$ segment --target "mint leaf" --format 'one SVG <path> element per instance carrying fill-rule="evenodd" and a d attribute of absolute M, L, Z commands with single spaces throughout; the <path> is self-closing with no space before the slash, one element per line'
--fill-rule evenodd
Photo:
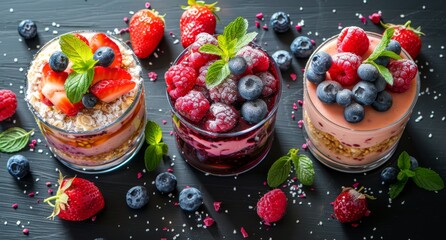
<path fill-rule="evenodd" d="M 442 179 L 439 174 L 434 171 L 430 169 L 421 167 L 418 167 L 414 169 L 415 175 L 412 180 L 416 183 L 416 185 L 426 190 L 432 191 L 436 191 L 440 190 L 444 188 L 444 183 Z"/>
<path fill-rule="evenodd" d="M 94 74 L 94 69 L 92 68 L 85 72 L 81 73 L 74 72 L 70 73 L 64 85 L 64 86 L 67 96 L 71 103 L 76 103 L 80 101 L 81 101 L 83 94 L 85 94 L 88 90 L 92 82 Z"/>
<path fill-rule="evenodd" d="M 227 41 L 231 41 L 235 39 L 240 39 L 245 35 L 248 28 L 248 21 L 245 19 L 241 17 L 237 17 L 234 21 L 228 24 L 224 29 L 223 34 L 225 37 Z"/>
<path fill-rule="evenodd" d="M 309 157 L 305 155 L 302 154 L 298 156 L 298 160 L 297 161 L 293 161 L 294 164 L 296 169 L 296 173 L 297 177 L 302 184 L 305 185 L 312 185 L 314 181 L 314 176 L 315 174 L 313 164 Z"/>
<path fill-rule="evenodd" d="M 79 73 L 83 73 L 91 69 L 96 65 L 97 61 L 98 60 L 91 59 L 81 63 L 75 63 L 72 65 L 72 69 L 76 72 Z"/>
<path fill-rule="evenodd" d="M 209 66 L 207 74 L 206 77 L 206 85 L 208 89 L 210 89 L 214 87 L 219 85 L 224 79 L 230 75 L 230 71 L 227 63 L 223 60 L 218 60 Z"/>
<path fill-rule="evenodd" d="M 160 126 L 155 122 L 149 120 L 146 125 L 145 128 L 145 134 L 146 142 L 151 145 L 159 144 L 162 138 L 162 130 Z"/>
<path fill-rule="evenodd" d="M 256 37 L 258 33 L 256 32 L 250 32 L 252 33 L 248 33 L 242 37 L 243 38 L 238 39 L 237 44 L 236 43 L 234 51 L 237 52 L 242 48 L 247 45 L 256 38 Z"/>
<path fill-rule="evenodd" d="M 395 183 L 390 185 L 389 193 L 389 197 L 392 199 L 396 198 L 402 191 L 404 188 L 408 180 L 408 179 L 406 176 L 404 179 L 400 180 Z"/>
<path fill-rule="evenodd" d="M 386 50 L 384 50 L 381 54 L 380 56 L 389 57 L 393 59 L 399 60 L 400 58 L 401 60 L 401 56 L 392 51 Z"/>
<path fill-rule="evenodd" d="M 29 132 L 21 128 L 17 127 L 12 127 L 0 133 L 0 152 L 10 153 L 19 151 L 24 148 L 27 144 L 29 140 L 30 135 L 32 134 L 34 130 L 30 130 Z"/>
<path fill-rule="evenodd" d="M 156 169 L 162 160 L 163 156 L 163 149 L 160 145 L 156 144 L 157 145 L 150 145 L 146 148 L 144 156 L 145 162 L 145 166 L 148 171 L 152 171 Z"/>
<path fill-rule="evenodd" d="M 93 60 L 93 55 L 92 51 L 88 45 L 84 42 L 72 34 L 65 34 L 60 37 L 59 41 L 61 48 L 62 52 L 67 55 L 68 58 L 75 64 L 88 65 L 88 63 L 92 58 Z"/>
<path fill-rule="evenodd" d="M 219 47 L 212 44 L 204 44 L 204 45 L 200 47 L 199 51 L 203 53 L 211 54 L 221 56 L 223 56 L 224 53 L 223 52 Z"/>
<path fill-rule="evenodd" d="M 394 32 L 394 29 L 392 28 L 388 28 L 384 32 L 380 42 L 379 43 L 375 48 L 371 55 L 364 61 L 368 63 L 375 61 L 378 57 L 380 57 L 382 53 L 385 49 L 389 43 Z"/>
<path fill-rule="evenodd" d="M 384 66 L 374 63 L 376 62 L 371 62 L 371 64 L 375 66 L 380 74 L 382 75 L 385 80 L 385 81 L 391 85 L 393 85 L 393 77 L 389 70 Z"/>
<path fill-rule="evenodd" d="M 290 157 L 288 156 L 282 156 L 282 157 L 275 161 L 269 170 L 267 176 L 267 182 L 269 186 L 274 188 L 278 186 L 284 182 L 288 177 L 291 170 L 291 166 Z"/>
<path fill-rule="evenodd" d="M 408 169 L 410 169 L 410 155 L 405 151 L 403 151 L 399 156 L 397 162 L 397 166 L 398 164 L 399 169 L 403 170 Z"/>
<path fill-rule="evenodd" d="M 167 155 L 168 151 L 168 145 L 162 142 L 161 142 L 157 144 L 159 145 L 157 146 L 160 146 L 162 150 L 162 154 L 165 155 Z"/>

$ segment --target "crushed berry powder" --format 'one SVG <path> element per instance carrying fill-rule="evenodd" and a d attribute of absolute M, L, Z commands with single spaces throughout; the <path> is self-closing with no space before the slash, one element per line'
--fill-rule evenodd
<path fill-rule="evenodd" d="M 303 104 L 303 100 L 298 100 L 298 104 L 302 106 Z"/>
<path fill-rule="evenodd" d="M 356 184 L 355 182 L 352 186 L 355 188 L 357 188 L 359 185 L 358 181 Z"/>
<path fill-rule="evenodd" d="M 219 212 L 221 205 L 222 202 L 214 202 L 213 205 L 216 212 Z"/>
<path fill-rule="evenodd" d="M 359 18 L 361 22 L 365 25 L 367 23 L 367 19 L 362 15 L 360 15 Z"/>
<path fill-rule="evenodd" d="M 151 4 L 148 2 L 145 3 L 145 8 L 150 9 L 151 9 Z"/>
<path fill-rule="evenodd" d="M 162 120 L 162 124 L 165 125 L 167 122 L 167 120 Z"/>
<path fill-rule="evenodd" d="M 256 14 L 256 18 L 260 20 L 264 19 L 263 18 L 263 13 L 259 12 L 261 13 Z"/>
<path fill-rule="evenodd" d="M 157 73 L 153 72 L 149 72 L 148 75 L 150 81 L 156 81 L 158 76 Z"/>
<path fill-rule="evenodd" d="M 139 173 L 138 171 L 137 176 L 138 179 L 142 178 L 143 175 L 140 171 Z"/>
<path fill-rule="evenodd" d="M 205 226 L 208 227 L 212 226 L 214 223 L 215 222 L 214 219 L 208 216 L 203 220 Z"/>
<path fill-rule="evenodd" d="M 12 208 L 15 209 L 19 208 L 18 207 L 18 205 L 19 204 L 16 203 L 12 204 Z"/>
<path fill-rule="evenodd" d="M 255 23 L 256 28 L 260 28 L 260 22 L 256 20 Z"/>
<path fill-rule="evenodd" d="M 47 182 L 44 184 L 48 187 L 51 187 L 52 185 L 52 183 L 51 182 Z"/>
<path fill-rule="evenodd" d="M 368 17 L 371 21 L 371 22 L 375 24 L 379 24 L 381 20 L 381 14 L 379 11 L 378 13 L 374 13 Z"/>
<path fill-rule="evenodd" d="M 248 234 L 244 228 L 245 227 L 241 227 L 240 232 L 241 230 L 242 235 L 244 238 L 248 238 L 249 235 Z"/>
<path fill-rule="evenodd" d="M 298 109 L 298 107 L 295 101 L 293 104 L 293 109 L 296 110 Z"/>
<path fill-rule="evenodd" d="M 303 145 L 302 143 L 302 149 L 305 150 L 309 147 L 308 146 L 305 142 Z"/>
<path fill-rule="evenodd" d="M 125 23 L 128 23 L 129 19 L 128 17 L 124 17 L 123 20 Z"/>
<path fill-rule="evenodd" d="M 53 190 L 52 189 L 48 189 L 48 194 L 52 195 L 53 194 Z"/>
<path fill-rule="evenodd" d="M 167 171 L 171 173 L 173 172 L 173 169 L 172 168 L 168 168 Z"/>
<path fill-rule="evenodd" d="M 268 30 L 268 28 L 267 24 L 265 24 L 261 27 L 265 30 Z"/>
<path fill-rule="evenodd" d="M 29 230 L 30 229 L 24 228 L 22 232 L 23 232 L 24 235 L 29 235 Z"/>
<path fill-rule="evenodd" d="M 292 73 L 291 72 L 290 77 L 294 82 L 297 78 L 297 75 L 295 73 Z"/>
<path fill-rule="evenodd" d="M 35 195 L 35 193 L 33 192 L 31 192 L 27 195 L 30 197 L 34 197 Z"/>

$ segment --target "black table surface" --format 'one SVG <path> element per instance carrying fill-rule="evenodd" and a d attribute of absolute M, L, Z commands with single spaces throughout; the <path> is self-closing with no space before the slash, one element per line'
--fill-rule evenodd
<path fill-rule="evenodd" d="M 222 177 L 208 176 L 190 167 L 179 155 L 171 131 L 170 112 L 165 94 L 164 72 L 183 48 L 174 41 L 180 37 L 179 20 L 185 1 L 151 1 L 151 6 L 165 16 L 166 26 L 164 37 L 159 46 L 158 57 L 152 56 L 142 61 L 144 73 L 155 72 L 159 76 L 153 83 L 145 76 L 146 100 L 148 118 L 160 124 L 163 130 L 164 142 L 168 143 L 170 160 L 165 160 L 155 172 L 144 172 L 143 150 L 129 163 L 118 170 L 105 174 L 83 174 L 70 170 L 53 158 L 24 100 L 25 75 L 30 62 L 37 49 L 56 35 L 82 29 L 114 32 L 128 26 L 122 19 L 145 7 L 145 1 L 103 0 L 80 0 L 74 1 L 42 0 L 37 1 L 1 0 L 0 5 L 0 88 L 12 89 L 18 95 L 18 108 L 12 120 L 1 122 L 1 131 L 13 126 L 36 130 L 32 139 L 41 139 L 33 152 L 27 147 L 19 152 L 30 160 L 32 175 L 18 182 L 8 174 L 5 165 L 11 154 L 0 153 L 0 239 L 47 239 L 51 238 L 74 239 L 93 239 L 102 237 L 108 239 L 243 239 L 241 228 L 245 229 L 251 239 L 436 239 L 443 234 L 446 191 L 430 192 L 419 188 L 411 181 L 396 199 L 390 201 L 387 192 L 389 188 L 381 183 L 379 176 L 384 166 L 366 173 L 353 174 L 337 172 L 318 163 L 308 151 L 303 151 L 313 160 L 316 174 L 314 186 L 301 188 L 307 197 L 299 197 L 289 183 L 282 187 L 288 198 L 287 212 L 283 219 L 270 226 L 262 225 L 255 211 L 256 201 L 271 188 L 264 184 L 268 170 L 274 160 L 287 153 L 290 148 L 300 148 L 305 141 L 297 122 L 301 117 L 301 109 L 294 110 L 292 105 L 302 98 L 302 69 L 306 61 L 294 59 L 292 69 L 282 73 L 284 88 L 277 119 L 273 147 L 265 160 L 253 170 L 235 177 Z M 368 20 L 364 25 L 360 20 L 361 15 L 366 17 L 381 10 L 384 21 L 402 24 L 410 19 L 414 27 L 421 26 L 424 33 L 421 53 L 417 58 L 421 79 L 421 94 L 394 156 L 385 166 L 395 164 L 398 155 L 404 150 L 417 158 L 421 166 L 432 168 L 446 180 L 445 125 L 446 70 L 445 65 L 446 13 L 443 1 L 371 1 L 322 1 L 250 0 L 242 1 L 228 0 L 219 2 L 221 22 L 217 24 L 217 31 L 221 32 L 226 24 L 238 16 L 247 18 L 250 24 L 249 31 L 258 31 L 258 42 L 271 53 L 279 49 L 289 50 L 290 42 L 299 35 L 307 35 L 319 45 L 325 39 L 339 32 L 339 26 L 357 25 L 369 31 L 382 32 L 384 29 Z M 59 169 L 67 176 L 75 175 L 91 180 L 102 190 L 107 206 L 95 219 L 78 222 L 47 219 L 52 209 L 41 200 L 49 196 L 46 181 L 56 183 Z M 333 210 L 331 203 L 343 187 L 355 184 L 365 187 L 367 193 L 373 195 L 378 199 L 369 202 L 370 216 L 363 218 L 359 225 L 343 224 L 332 218 Z M 204 194 L 204 204 L 197 213 L 185 213 L 177 205 L 178 191 L 171 195 L 163 195 L 157 192 L 154 185 L 155 176 L 171 167 L 178 180 L 178 189 L 194 185 Z M 294 29 L 284 34 L 255 27 L 256 13 L 263 12 L 265 19 L 261 24 L 268 23 L 270 16 L 277 11 L 286 11 L 295 25 L 303 22 L 302 33 Z M 125 193 L 134 185 L 145 185 L 150 193 L 150 203 L 142 210 L 132 210 L 125 205 Z M 38 38 L 29 42 L 22 41 L 17 32 L 18 23 L 27 17 L 38 24 Z M 213 226 L 205 228 L 202 221 L 208 215 L 216 221 Z M 221 211 L 215 212 L 213 202 L 222 202 Z M 25 227 L 30 231 L 28 237 L 21 232 Z M 290 73 L 297 73 L 297 80 L 291 80 Z M 17 210 L 10 207 L 14 203 L 19 203 Z M 128 32 L 119 36 L 128 40 Z M 37 193 L 33 198 L 27 195 L 32 192 Z M 296 118 L 292 119 L 293 110 Z"/>

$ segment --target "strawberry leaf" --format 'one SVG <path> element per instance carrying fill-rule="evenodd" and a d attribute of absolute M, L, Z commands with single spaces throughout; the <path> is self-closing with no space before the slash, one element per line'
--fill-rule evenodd
<path fill-rule="evenodd" d="M 29 132 L 21 128 L 17 127 L 12 127 L 0 133 L 0 152 L 3 152 L 10 153 L 19 151 L 24 148 L 27 144 L 29 140 L 29 136 L 33 133 L 34 130 L 30 130 Z"/>
<path fill-rule="evenodd" d="M 421 167 L 418 167 L 414 169 L 415 175 L 413 178 L 413 180 L 416 184 L 419 187 L 429 191 L 436 191 L 440 190 L 444 188 L 444 183 L 442 179 L 439 174 L 434 171 L 433 170 Z"/>
<path fill-rule="evenodd" d="M 145 129 L 145 134 L 146 142 L 151 145 L 153 145 L 157 144 L 161 141 L 162 137 L 162 130 L 160 126 L 155 122 L 148 120 Z"/>
<path fill-rule="evenodd" d="M 85 94 L 88 90 L 92 82 L 94 74 L 94 69 L 92 68 L 85 72 L 81 73 L 74 72 L 70 73 L 64 85 L 64 86 L 67 96 L 71 103 L 76 103 L 80 101 L 81 101 L 83 94 Z"/>
<path fill-rule="evenodd" d="M 224 53 L 223 52 L 219 47 L 212 44 L 206 44 L 202 46 L 201 46 L 199 50 L 200 52 L 220 56 L 222 57 Z"/>
<path fill-rule="evenodd" d="M 282 157 L 275 161 L 269 170 L 267 176 L 267 180 L 268 186 L 269 186 L 273 188 L 277 187 L 285 181 L 288 177 L 291 170 L 291 158 L 288 156 L 282 156 Z"/>
<path fill-rule="evenodd" d="M 214 87 L 219 85 L 224 79 L 230 75 L 230 71 L 228 65 L 228 63 L 223 60 L 218 60 L 209 66 L 207 74 L 206 77 L 206 85 L 208 89 L 210 89 Z"/>

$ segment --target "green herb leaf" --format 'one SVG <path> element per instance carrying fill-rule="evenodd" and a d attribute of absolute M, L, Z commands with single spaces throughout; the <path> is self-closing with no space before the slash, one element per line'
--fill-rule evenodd
<path fill-rule="evenodd" d="M 258 33 L 256 32 L 250 32 L 252 33 L 248 33 L 238 40 L 236 45 L 234 51 L 237 52 L 242 48 L 247 45 L 256 38 L 256 37 Z"/>
<path fill-rule="evenodd" d="M 85 72 L 81 73 L 74 72 L 70 73 L 64 85 L 64 86 L 67 96 L 71 103 L 76 103 L 80 101 L 81 101 L 83 94 L 85 94 L 88 90 L 92 82 L 94 74 L 94 69 L 92 68 Z"/>
<path fill-rule="evenodd" d="M 269 186 L 274 188 L 278 186 L 284 182 L 288 177 L 290 173 L 291 169 L 291 160 L 289 156 L 282 156 L 282 157 L 275 161 L 269 170 L 267 176 L 267 182 Z"/>
<path fill-rule="evenodd" d="M 207 74 L 206 77 L 206 85 L 208 89 L 210 89 L 214 87 L 219 85 L 224 79 L 230 75 L 230 71 L 228 65 L 228 63 L 223 60 L 218 60 L 209 66 Z"/>
<path fill-rule="evenodd" d="M 298 161 L 293 161 L 296 169 L 296 173 L 297 177 L 302 184 L 308 186 L 313 184 L 314 180 L 315 173 L 312 161 L 311 160 L 308 156 L 301 154 L 300 154 L 298 158 Z"/>
<path fill-rule="evenodd" d="M 418 167 L 414 169 L 415 175 L 412 180 L 416 183 L 416 185 L 426 190 L 431 191 L 436 191 L 440 190 L 444 188 L 444 183 L 442 179 L 439 174 L 434 171 L 430 169 L 421 167 Z"/>
<path fill-rule="evenodd" d="M 204 45 L 200 47 L 199 51 L 203 53 L 211 54 L 221 56 L 223 56 L 224 53 L 223 52 L 219 47 L 212 44 L 204 44 Z"/>
<path fill-rule="evenodd" d="M 148 171 L 152 171 L 156 169 L 162 160 L 163 156 L 163 147 L 157 144 L 155 145 L 150 145 L 146 148 L 144 156 L 145 162 L 145 166 Z"/>
<path fill-rule="evenodd" d="M 399 156 L 397 162 L 398 168 L 402 170 L 409 169 L 410 169 L 410 155 L 405 151 L 403 151 Z"/>
<path fill-rule="evenodd" d="M 151 145 L 155 145 L 161 142 L 162 136 L 162 130 L 160 126 L 155 122 L 149 120 L 146 125 L 145 128 L 145 134 L 146 142 Z"/>
<path fill-rule="evenodd" d="M 224 29 L 223 34 L 225 37 L 227 41 L 231 41 L 235 39 L 241 39 L 246 33 L 248 26 L 248 21 L 245 19 L 241 17 L 237 17 L 236 19 L 227 25 Z"/>
<path fill-rule="evenodd" d="M 163 142 L 161 142 L 157 144 L 161 147 L 162 150 L 162 154 L 164 155 L 167 155 L 168 153 L 168 145 Z"/>
<path fill-rule="evenodd" d="M 94 67 L 98 61 L 93 59 L 90 59 L 81 64 L 77 63 L 74 63 L 72 66 L 72 68 L 75 72 L 80 73 L 84 73 L 93 68 L 95 68 Z"/>
<path fill-rule="evenodd" d="M 61 48 L 62 52 L 67 55 L 67 56 L 74 64 L 89 65 L 89 61 L 93 58 L 93 54 L 91 48 L 84 42 L 72 34 L 65 34 L 60 37 L 59 41 Z"/>
<path fill-rule="evenodd" d="M 375 66 L 380 74 L 382 75 L 385 80 L 385 81 L 391 85 L 393 85 L 393 77 L 389 70 L 384 66 L 374 63 L 376 62 L 371 62 L 371 64 Z"/>
<path fill-rule="evenodd" d="M 414 177 L 416 175 L 415 172 L 409 169 L 405 169 L 401 170 L 402 174 L 403 172 L 405 176 L 410 177 Z"/>
<path fill-rule="evenodd" d="M 367 62 L 371 62 L 375 60 L 379 57 L 380 57 L 382 53 L 385 49 L 390 41 L 392 36 L 393 36 L 394 30 L 393 28 L 388 28 L 384 32 L 380 42 L 379 43 L 375 48 L 371 55 L 364 61 Z"/>
<path fill-rule="evenodd" d="M 19 151 L 24 148 L 27 144 L 29 140 L 30 135 L 32 134 L 34 130 L 30 130 L 29 132 L 21 128 L 17 127 L 12 127 L 0 133 L 0 152 L 10 153 Z"/>
<path fill-rule="evenodd" d="M 402 191 L 404 188 L 408 180 L 408 179 L 406 176 L 404 179 L 400 180 L 395 183 L 390 185 L 389 193 L 389 197 L 392 199 L 396 198 Z"/>
<path fill-rule="evenodd" d="M 386 50 L 384 50 L 381 54 L 380 56 L 389 57 L 393 59 L 399 60 L 400 58 L 401 60 L 401 56 L 392 51 Z"/>

